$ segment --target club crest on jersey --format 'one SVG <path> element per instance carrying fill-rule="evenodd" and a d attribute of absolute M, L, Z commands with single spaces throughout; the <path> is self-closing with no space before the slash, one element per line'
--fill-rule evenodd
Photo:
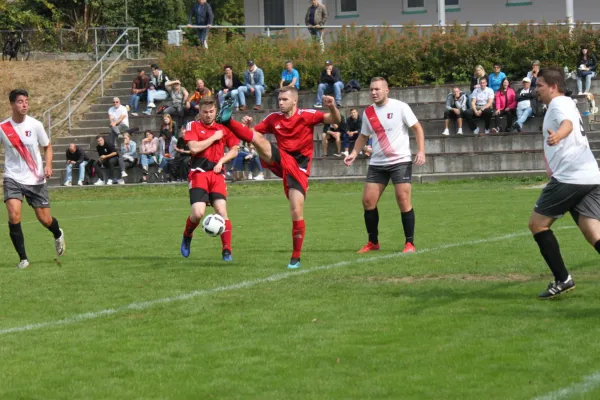
<path fill-rule="evenodd" d="M 275 126 L 275 129 L 280 129 L 281 127 L 279 124 Z"/>
<path fill-rule="evenodd" d="M 26 137 L 30 137 L 32 136 L 32 132 L 30 130 L 26 130 L 28 131 L 25 131 L 25 135 Z"/>
<path fill-rule="evenodd" d="M 393 117 L 393 113 L 387 113 L 387 119 L 392 119 Z"/>

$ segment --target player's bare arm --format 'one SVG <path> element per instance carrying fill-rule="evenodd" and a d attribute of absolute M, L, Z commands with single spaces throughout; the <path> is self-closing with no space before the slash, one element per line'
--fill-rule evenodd
<path fill-rule="evenodd" d="M 335 104 L 335 99 L 331 96 L 323 96 L 323 103 L 329 110 L 329 112 L 324 114 L 324 124 L 341 124 L 341 115 Z"/>
<path fill-rule="evenodd" d="M 45 156 L 45 161 L 46 161 L 44 170 L 45 176 L 46 178 L 50 178 L 52 176 L 52 172 L 53 152 L 52 146 L 49 142 L 48 146 L 43 147 Z"/>
<path fill-rule="evenodd" d="M 565 119 L 561 124 L 558 130 L 555 132 L 549 129 L 548 130 L 547 144 L 550 146 L 554 146 L 558 144 L 562 140 L 569 136 L 573 130 L 573 124 L 571 120 Z"/>
<path fill-rule="evenodd" d="M 359 135 L 355 142 L 354 148 L 353 149 L 351 153 L 346 157 L 345 156 L 344 162 L 347 166 L 351 166 L 356 158 L 361 148 L 362 150 L 367 143 L 368 141 L 368 136 L 364 135 L 360 134 L 362 135 Z"/>
<path fill-rule="evenodd" d="M 424 131 L 421 124 L 418 122 L 410 128 L 415 136 L 416 142 L 417 140 L 418 151 L 414 161 L 414 165 L 420 166 L 426 163 L 425 150 L 425 146 Z"/>
<path fill-rule="evenodd" d="M 222 170 L 224 164 L 234 159 L 238 155 L 239 147 L 240 146 L 235 146 L 229 150 L 218 162 L 217 165 L 212 170 L 216 173 L 220 173 Z"/>
<path fill-rule="evenodd" d="M 206 149 L 216 141 L 220 140 L 223 136 L 223 131 L 218 129 L 215 134 L 205 140 L 201 141 L 188 141 L 188 147 L 192 155 L 200 153 Z"/>

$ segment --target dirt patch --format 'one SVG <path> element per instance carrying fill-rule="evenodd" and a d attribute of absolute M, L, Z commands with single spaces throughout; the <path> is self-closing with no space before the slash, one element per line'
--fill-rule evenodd
<path fill-rule="evenodd" d="M 467 274 L 448 274 L 444 275 L 436 274 L 431 274 L 420 276 L 391 277 L 379 276 L 374 276 L 363 278 L 361 278 L 371 282 L 400 283 L 411 284 L 426 281 L 437 281 L 448 280 L 474 282 L 525 282 L 533 280 L 537 280 L 544 275 L 529 275 L 513 273 L 508 274 L 489 275 Z"/>

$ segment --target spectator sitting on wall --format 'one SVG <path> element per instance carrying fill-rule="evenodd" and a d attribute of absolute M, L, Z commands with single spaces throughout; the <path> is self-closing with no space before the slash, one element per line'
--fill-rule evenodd
<path fill-rule="evenodd" d="M 158 159 L 159 143 L 158 139 L 154 137 L 153 131 L 146 131 L 145 137 L 146 138 L 142 139 L 140 153 L 140 161 L 142 169 L 144 173 L 142 180 L 144 183 L 147 182 L 147 178 L 149 167 L 150 165 L 154 164 L 158 165 Z"/>
<path fill-rule="evenodd" d="M 177 143 L 177 139 L 174 135 L 170 135 L 166 132 L 161 132 L 159 140 L 159 163 L 158 172 L 155 174 L 158 179 L 161 179 L 160 175 L 166 170 L 167 175 L 165 179 L 170 180 L 169 172 L 168 163 L 174 161 L 175 149 Z"/>
<path fill-rule="evenodd" d="M 185 108 L 191 111 L 192 115 L 197 115 L 199 112 L 199 103 L 202 98 L 207 97 L 211 97 L 212 93 L 209 89 L 205 87 L 204 81 L 202 79 L 198 79 L 196 89 L 194 93 L 188 98 Z"/>
<path fill-rule="evenodd" d="M 279 85 L 279 89 L 287 86 L 294 87 L 298 90 L 300 89 L 300 78 L 299 74 L 297 70 L 293 68 L 293 62 L 288 60 L 285 65 L 285 69 L 282 71 L 280 84 Z"/>
<path fill-rule="evenodd" d="M 487 81 L 488 77 L 482 65 L 477 65 L 474 70 L 474 74 L 471 79 L 470 88 L 470 89 L 471 94 L 475 89 L 480 87 L 479 83 L 480 79 L 485 77 Z"/>
<path fill-rule="evenodd" d="M 344 150 L 342 153 L 344 156 L 348 156 L 350 149 L 350 143 L 354 144 L 359 135 L 362 128 L 362 118 L 359 114 L 357 109 L 353 108 L 350 111 L 350 116 L 346 120 L 346 132 L 342 136 L 342 142 Z"/>
<path fill-rule="evenodd" d="M 128 106 L 128 112 L 132 109 L 131 116 L 138 116 L 139 101 L 146 101 L 147 97 L 147 92 L 149 80 L 145 73 L 143 69 L 138 69 L 138 76 L 133 80 L 132 84 L 131 95 Z"/>
<path fill-rule="evenodd" d="M 113 97 L 113 106 L 109 108 L 108 113 L 110 125 L 111 143 L 115 148 L 117 144 L 117 139 L 121 132 L 121 130 L 126 131 L 129 127 L 129 122 L 127 109 L 120 103 L 120 99 L 117 97 Z"/>
<path fill-rule="evenodd" d="M 489 83 L 489 88 L 493 90 L 494 94 L 495 93 L 500 89 L 503 79 L 507 77 L 506 76 L 501 70 L 502 66 L 498 63 L 494 63 L 494 72 L 490 74 L 488 85 Z"/>
<path fill-rule="evenodd" d="M 85 168 L 88 162 L 88 158 L 87 155 L 83 149 L 73 143 L 71 143 L 66 151 L 66 179 L 64 185 L 67 186 L 72 186 L 72 171 L 73 167 L 77 167 L 79 170 L 79 178 L 76 185 L 83 186 L 83 182 L 85 178 Z"/>
<path fill-rule="evenodd" d="M 151 109 L 156 107 L 155 106 L 154 100 L 166 100 L 168 96 L 166 89 L 166 85 L 169 80 L 168 76 L 161 70 L 160 71 L 158 64 L 154 64 L 151 66 L 152 70 L 152 76 L 151 76 L 148 84 L 147 97 L 148 102 L 146 111 L 144 111 L 144 115 L 151 115 L 152 111 Z"/>
<path fill-rule="evenodd" d="M 182 126 L 180 131 L 179 138 L 178 138 L 174 149 L 175 153 L 174 158 L 168 163 L 168 167 L 171 178 L 177 181 L 186 181 L 189 171 L 189 165 L 191 157 L 191 153 L 185 142 L 184 138 L 186 127 Z"/>
<path fill-rule="evenodd" d="M 218 93 L 219 108 L 223 106 L 225 95 L 229 93 L 231 97 L 235 99 L 234 106 L 236 110 L 239 109 L 239 97 L 238 88 L 243 85 L 239 79 L 238 75 L 233 73 L 233 68 L 229 65 L 224 65 L 224 74 L 220 77 L 221 89 Z"/>
<path fill-rule="evenodd" d="M 341 94 L 344 86 L 339 69 L 334 67 L 332 61 L 328 60 L 325 63 L 325 67 L 320 76 L 320 83 L 318 87 L 316 102 L 314 105 L 315 108 L 322 108 L 322 99 L 324 94 L 329 93 L 334 93 L 337 108 L 341 107 Z"/>
<path fill-rule="evenodd" d="M 495 95 L 495 123 L 496 127 L 491 130 L 495 133 L 502 131 L 500 123 L 500 117 L 506 116 L 507 123 L 505 131 L 511 133 L 513 121 L 517 106 L 516 95 L 514 91 L 510 86 L 510 82 L 508 78 L 504 78 L 499 89 Z"/>
<path fill-rule="evenodd" d="M 531 78 L 525 77 L 522 81 L 523 87 L 518 90 L 516 94 L 517 105 L 516 114 L 517 119 L 513 125 L 513 128 L 519 132 L 521 132 L 525 121 L 532 115 L 534 115 L 537 109 L 537 100 L 536 89 L 531 84 Z"/>
<path fill-rule="evenodd" d="M 248 93 L 255 95 L 255 103 L 254 110 L 261 110 L 262 96 L 265 90 L 264 75 L 262 69 L 258 68 L 254 62 L 251 60 L 247 62 L 248 67 L 244 74 L 244 85 L 238 88 L 240 103 L 240 110 L 246 110 L 245 95 Z"/>
<path fill-rule="evenodd" d="M 116 180 L 118 184 L 126 184 L 122 178 L 127 176 L 124 165 L 123 158 L 118 153 L 116 147 L 106 141 L 104 137 L 100 135 L 96 136 L 97 144 L 96 149 L 100 159 L 95 163 L 95 168 L 99 176 L 99 180 L 93 184 L 96 185 L 112 185 L 114 180 Z M 118 176 L 119 168 L 121 172 L 121 180 Z"/>
<path fill-rule="evenodd" d="M 330 140 L 334 140 L 336 144 L 337 153 L 333 154 L 334 157 L 341 157 L 341 141 L 342 137 L 346 132 L 346 122 L 344 117 L 342 115 L 340 124 L 324 124 L 323 132 L 322 137 L 322 145 L 323 157 L 328 157 L 328 143 Z"/>
<path fill-rule="evenodd" d="M 123 159 L 125 169 L 130 168 L 136 165 L 138 161 L 137 146 L 136 142 L 131 140 L 130 134 L 125 133 L 123 142 L 121 146 L 121 156 Z"/>
<path fill-rule="evenodd" d="M 577 84 L 579 95 L 590 94 L 591 84 L 592 80 L 596 75 L 596 70 L 598 65 L 598 61 L 596 55 L 589 52 L 587 46 L 582 46 L 581 49 L 578 60 L 577 75 Z M 582 91 L 583 87 L 583 79 L 586 82 L 585 87 L 585 92 Z"/>
<path fill-rule="evenodd" d="M 532 70 L 527 73 L 527 78 L 530 79 L 531 83 L 531 88 L 535 89 L 538 75 L 540 70 L 540 61 L 536 60 L 535 59 L 532 63 Z"/>
<path fill-rule="evenodd" d="M 460 91 L 459 87 L 454 87 L 452 92 L 448 94 L 445 107 L 444 117 L 445 128 L 441 135 L 449 135 L 449 125 L 450 119 L 457 121 L 457 134 L 462 135 L 463 133 L 462 129 L 463 115 L 467 108 L 467 97 L 465 93 Z"/>
<path fill-rule="evenodd" d="M 464 117 L 469 127 L 475 135 L 479 135 L 480 131 L 473 119 L 479 118 L 483 118 L 485 123 L 485 134 L 490 133 L 490 124 L 493 113 L 494 93 L 491 89 L 487 87 L 487 78 L 480 78 L 480 87 L 475 89 L 471 96 L 472 97 L 471 104 L 471 108 L 464 112 Z"/>
<path fill-rule="evenodd" d="M 178 131 L 177 129 L 177 125 L 173 120 L 169 114 L 164 114 L 162 124 L 160 128 L 159 135 L 166 132 L 170 140 L 171 137 L 175 137 L 177 138 Z"/>
<path fill-rule="evenodd" d="M 183 124 L 184 108 L 189 95 L 188 91 L 182 86 L 179 80 L 173 80 L 166 83 L 166 88 L 170 95 L 171 99 L 171 105 L 164 110 L 163 114 L 168 114 L 174 119 L 178 121 L 181 126 Z"/>

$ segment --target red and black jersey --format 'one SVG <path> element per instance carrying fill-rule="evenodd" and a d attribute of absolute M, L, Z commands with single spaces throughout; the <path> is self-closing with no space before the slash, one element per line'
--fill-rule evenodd
<path fill-rule="evenodd" d="M 232 148 L 240 145 L 240 140 L 225 126 L 215 123 L 207 125 L 200 121 L 193 121 L 188 123 L 184 137 L 186 145 L 191 141 L 201 142 L 209 138 L 214 135 L 216 131 L 223 130 L 223 136 L 220 140 L 213 142 L 210 146 L 200 153 L 192 155 L 191 162 L 191 170 L 206 171 L 211 171 L 225 153 L 225 147 Z"/>

